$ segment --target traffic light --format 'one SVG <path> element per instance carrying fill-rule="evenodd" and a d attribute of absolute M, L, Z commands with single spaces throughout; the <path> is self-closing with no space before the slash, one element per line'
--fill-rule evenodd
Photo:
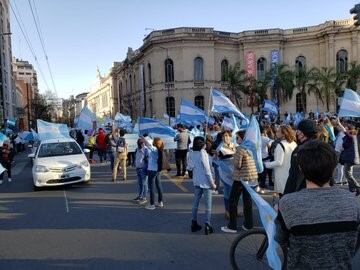
<path fill-rule="evenodd" d="M 356 26 L 360 26 L 360 4 L 356 4 L 350 11 L 350 14 L 357 14 L 353 17 L 355 21 L 354 24 Z"/>

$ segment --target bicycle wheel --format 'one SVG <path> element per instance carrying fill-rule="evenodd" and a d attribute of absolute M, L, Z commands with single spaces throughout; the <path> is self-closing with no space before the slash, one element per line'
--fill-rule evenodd
<path fill-rule="evenodd" d="M 246 269 L 271 269 L 268 265 L 267 259 L 265 253 L 268 245 L 266 233 L 264 229 L 254 229 L 241 233 L 236 237 L 231 246 L 230 251 L 230 260 L 232 268 L 237 270 Z"/>

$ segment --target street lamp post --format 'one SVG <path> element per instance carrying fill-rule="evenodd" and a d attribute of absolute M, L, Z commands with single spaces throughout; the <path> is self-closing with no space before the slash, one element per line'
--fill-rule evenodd
<path fill-rule="evenodd" d="M 165 80 L 165 88 L 167 91 L 167 101 L 166 105 L 169 109 L 168 110 L 168 116 L 169 118 L 168 123 L 170 127 L 171 125 L 170 106 L 170 88 L 169 81 L 167 81 L 170 77 L 170 69 L 169 64 L 170 66 L 168 59 L 169 61 L 169 57 L 168 48 L 167 48 L 160 46 L 158 46 L 162 49 L 166 50 L 166 57 L 165 64 L 166 62 L 165 71 L 166 75 Z"/>

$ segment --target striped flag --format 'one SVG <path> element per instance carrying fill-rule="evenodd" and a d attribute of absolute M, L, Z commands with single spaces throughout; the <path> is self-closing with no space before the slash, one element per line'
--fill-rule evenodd
<path fill-rule="evenodd" d="M 264 104 L 262 110 L 273 114 L 278 114 L 278 107 L 273 101 L 265 99 L 264 102 Z"/>
<path fill-rule="evenodd" d="M 37 123 L 38 135 L 40 140 L 56 139 L 71 138 L 69 134 L 69 130 L 67 126 L 68 125 L 62 124 L 52 123 L 37 119 Z"/>
<path fill-rule="evenodd" d="M 146 134 L 151 135 L 153 136 L 151 137 L 157 137 L 168 136 L 175 137 L 176 133 L 175 130 L 170 127 L 162 122 L 156 119 L 141 117 L 138 120 L 139 134 L 142 135 Z"/>
<path fill-rule="evenodd" d="M 244 139 L 241 145 L 243 145 L 252 152 L 252 155 L 256 164 L 257 172 L 260 173 L 263 171 L 262 155 L 261 148 L 261 135 L 259 125 L 257 120 L 255 116 L 252 116 L 250 122 L 249 126 L 247 129 L 245 134 Z"/>
<path fill-rule="evenodd" d="M 96 116 L 89 108 L 85 106 L 81 111 L 79 117 L 77 118 L 76 127 L 81 129 L 84 130 L 88 130 L 93 128 L 93 122 L 96 121 Z"/>
<path fill-rule="evenodd" d="M 222 93 L 218 90 L 214 89 L 211 89 L 212 106 L 211 111 L 217 113 L 222 113 L 220 114 L 227 113 L 231 113 L 241 118 L 246 119 L 247 119 L 230 100 L 229 98 L 228 98 Z"/>
<path fill-rule="evenodd" d="M 345 89 L 344 93 L 339 112 L 338 116 L 341 117 L 360 117 L 360 98 L 359 94 L 354 91 L 350 89 Z"/>

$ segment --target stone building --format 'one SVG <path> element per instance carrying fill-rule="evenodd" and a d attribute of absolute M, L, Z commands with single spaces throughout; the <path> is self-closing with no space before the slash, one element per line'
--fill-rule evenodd
<path fill-rule="evenodd" d="M 101 75 L 99 69 L 97 71 L 97 80 L 96 85 L 93 90 L 88 93 L 86 99 L 87 106 L 95 113 L 98 118 L 109 117 L 114 117 L 117 111 L 118 105 L 118 97 L 116 92 L 114 88 L 114 81 L 113 74 L 112 70 L 119 64 L 115 62 L 114 65 L 106 75 L 104 76 Z"/>
<path fill-rule="evenodd" d="M 133 117 L 141 115 L 162 118 L 165 112 L 172 117 L 178 112 L 181 97 L 192 101 L 200 108 L 208 109 L 210 88 L 214 87 L 226 91 L 229 85 L 223 80 L 224 74 L 229 65 L 233 65 L 238 62 L 247 73 L 259 78 L 263 77 L 272 64 L 285 64 L 292 68 L 313 67 L 335 67 L 338 71 L 345 72 L 350 61 L 360 61 L 359 30 L 353 24 L 353 19 L 328 21 L 319 25 L 292 29 L 269 29 L 245 31 L 237 33 L 218 31 L 211 28 L 190 28 L 186 27 L 153 31 L 144 39 L 141 47 L 135 51 L 129 49 L 126 59 L 118 66 L 113 68 L 114 88 L 119 99 L 118 110 Z M 305 106 L 307 111 L 325 110 L 325 106 L 312 95 L 306 96 L 306 104 L 302 104 L 301 96 L 295 88 L 293 98 L 286 103 L 281 105 L 281 111 L 295 112 L 303 110 Z M 245 112 L 251 111 L 246 101 L 249 97 L 243 96 L 240 109 Z M 336 101 L 331 103 L 331 111 L 335 111 Z M 272 96 L 269 90 L 268 96 Z"/>

